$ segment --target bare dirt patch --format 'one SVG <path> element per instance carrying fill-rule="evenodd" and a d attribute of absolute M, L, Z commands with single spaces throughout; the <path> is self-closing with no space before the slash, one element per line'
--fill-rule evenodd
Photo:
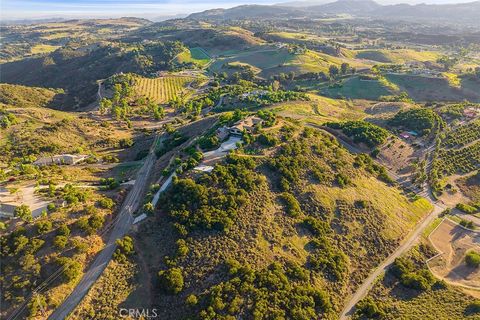
<path fill-rule="evenodd" d="M 464 194 L 473 201 L 480 201 L 480 173 L 477 172 L 477 173 L 467 177 L 463 177 L 457 180 L 456 183 L 458 187 L 461 191 Z"/>
<path fill-rule="evenodd" d="M 475 188 L 478 189 L 477 192 L 480 192 L 480 186 L 476 186 L 472 183 L 470 185 L 468 176 L 454 175 L 445 178 L 446 186 L 450 185 L 452 187 L 446 189 L 439 198 L 445 205 L 452 207 L 459 203 L 468 203 L 474 198 L 470 198 L 469 195 L 471 196 Z"/>
<path fill-rule="evenodd" d="M 475 250 L 480 251 L 480 233 L 468 230 L 463 228 L 450 220 L 446 219 L 432 233 L 429 238 L 432 244 L 440 254 L 426 263 L 434 275 L 450 283 L 472 288 L 480 288 L 480 268 L 475 268 L 467 266 L 465 262 L 465 256 L 468 250 Z"/>
<path fill-rule="evenodd" d="M 378 150 L 380 150 L 378 157 L 390 170 L 392 170 L 400 175 L 408 174 L 412 172 L 411 162 L 422 154 L 418 152 L 410 145 L 404 141 L 397 138 L 392 138 Z"/>

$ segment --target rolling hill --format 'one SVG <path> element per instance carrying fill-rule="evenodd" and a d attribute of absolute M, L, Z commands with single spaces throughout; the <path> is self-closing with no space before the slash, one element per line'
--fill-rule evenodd
<path fill-rule="evenodd" d="M 309 5 L 309 2 L 304 2 L 302 6 L 284 6 L 281 4 L 273 6 L 265 6 L 254 5 L 240 6 L 229 9 L 215 9 L 193 14 L 187 18 L 198 20 L 252 19 L 261 17 L 264 18 L 276 18 L 287 17 L 291 18 L 312 17 L 322 17 L 327 15 L 350 14 L 357 16 L 371 17 L 379 19 L 408 20 L 430 20 L 434 19 L 465 24 L 478 24 L 478 13 L 480 9 L 480 1 L 456 4 L 444 4 L 438 5 L 428 4 L 408 5 L 410 4 L 390 5 L 381 5 L 371 0 L 338 0 L 334 2 L 318 5 Z"/>
<path fill-rule="evenodd" d="M 157 42 L 137 44 L 127 44 L 112 42 L 103 42 L 85 46 L 66 46 L 45 56 L 6 63 L 2 64 L 2 82 L 14 84 L 63 89 L 65 94 L 59 96 L 59 100 L 55 107 L 62 110 L 84 110 L 88 105 L 96 100 L 97 80 L 107 78 L 116 73 L 123 72 L 134 72 L 140 74 L 148 74 L 155 71 L 169 69 L 169 62 L 176 55 L 185 49 L 179 42 L 161 42 Z"/>
<path fill-rule="evenodd" d="M 278 142 L 276 146 L 267 148 L 258 142 L 245 148 L 261 152 L 257 157 L 243 154 L 228 156 L 226 161 L 217 165 L 211 174 L 186 174 L 179 176 L 163 199 L 162 214 L 153 218 L 151 223 L 143 224 L 137 235 L 139 258 L 144 260 L 152 277 L 158 280 L 149 293 L 152 303 L 164 319 L 186 318 L 198 314 L 214 318 L 228 316 L 249 318 L 262 310 L 291 317 L 297 312 L 329 318 L 334 316 L 349 293 L 368 274 L 368 270 L 390 252 L 413 224 L 431 209 L 424 200 L 408 200 L 395 188 L 379 180 L 376 173 L 368 173 L 368 165 L 350 154 L 328 135 L 287 123 L 266 131 Z M 183 285 L 172 287 L 166 278 L 174 274 L 182 279 Z M 139 299 L 133 292 L 128 301 Z"/>

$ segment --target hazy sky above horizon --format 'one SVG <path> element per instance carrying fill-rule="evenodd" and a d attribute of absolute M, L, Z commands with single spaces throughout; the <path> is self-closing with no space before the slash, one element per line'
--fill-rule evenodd
<path fill-rule="evenodd" d="M 187 14 L 214 8 L 228 8 L 243 4 L 270 4 L 294 1 L 296 0 L 197 0 L 0 0 L 0 13 L 2 20 L 23 19 L 36 19 L 57 17 L 74 18 L 135 16 L 138 17 L 153 18 L 181 14 Z M 378 3 L 387 4 L 403 2 L 410 3 L 444 3 L 467 2 L 474 0 L 377 0 Z M 311 2 L 318 2 L 321 0 L 311 0 Z M 335 0 L 326 0 L 323 2 L 331 2 Z M 303 3 L 308 1 L 301 0 Z"/>

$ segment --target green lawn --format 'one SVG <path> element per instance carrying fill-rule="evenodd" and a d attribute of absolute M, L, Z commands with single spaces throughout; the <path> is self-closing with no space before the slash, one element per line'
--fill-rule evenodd
<path fill-rule="evenodd" d="M 353 77 L 343 81 L 341 85 L 327 86 L 323 87 L 319 89 L 319 93 L 326 96 L 334 98 L 360 99 L 374 100 L 378 100 L 380 96 L 390 95 L 391 93 L 387 88 L 375 80 L 362 80 L 358 77 Z"/>
<path fill-rule="evenodd" d="M 239 52 L 235 54 L 230 55 L 226 57 L 220 57 L 216 62 L 211 65 L 210 70 L 216 72 L 220 71 L 225 64 L 235 62 L 251 65 L 262 70 L 276 67 L 282 64 L 286 63 L 294 58 L 294 55 L 289 53 L 285 50 L 271 49 L 272 50 L 265 49 L 261 49 L 258 51 L 249 51 Z"/>

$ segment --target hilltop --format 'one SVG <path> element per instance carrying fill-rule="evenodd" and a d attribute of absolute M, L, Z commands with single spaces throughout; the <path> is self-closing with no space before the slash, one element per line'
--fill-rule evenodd
<path fill-rule="evenodd" d="M 91 103 L 97 99 L 96 93 L 98 89 L 97 80 L 105 79 L 116 73 L 125 72 L 135 72 L 139 74 L 149 74 L 155 70 L 167 70 L 169 66 L 169 61 L 184 49 L 183 44 L 176 42 L 157 42 L 143 44 L 137 43 L 102 42 L 89 45 L 79 44 L 71 44 L 42 57 L 28 59 L 2 64 L 2 81 L 7 83 L 34 86 L 40 86 L 63 89 L 65 93 L 55 107 L 62 110 L 83 110 Z"/>
<path fill-rule="evenodd" d="M 219 316 L 249 317 L 266 309 L 271 313 L 293 316 L 297 312 L 308 315 L 315 313 L 329 319 L 338 311 L 347 296 L 368 273 L 369 269 L 388 255 L 406 234 L 411 226 L 432 209 L 427 202 L 420 199 L 407 199 L 396 187 L 382 181 L 381 168 L 373 167 L 368 157 L 351 155 L 326 133 L 286 123 L 262 131 L 256 142 L 245 146 L 244 150 L 230 156 L 210 173 L 201 174 L 187 172 L 178 177 L 162 200 L 166 204 L 135 234 L 139 257 L 148 266 L 149 278 L 156 279 L 158 274 L 181 273 L 182 285 L 173 293 L 161 277 L 153 285 L 147 294 L 164 319 L 178 319 L 199 314 L 204 319 Z M 248 286 L 241 290 L 240 281 Z M 130 299 L 140 299 L 133 294 Z"/>

